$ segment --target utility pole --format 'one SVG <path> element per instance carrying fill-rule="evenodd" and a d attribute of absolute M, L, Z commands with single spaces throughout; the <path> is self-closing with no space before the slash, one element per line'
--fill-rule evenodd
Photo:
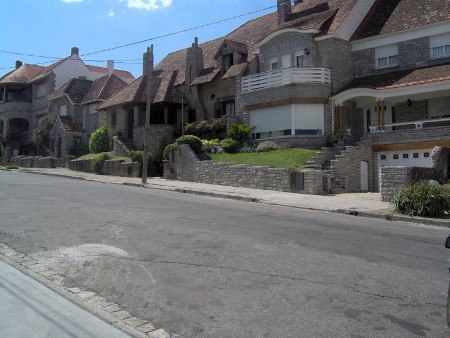
<path fill-rule="evenodd" d="M 148 166 L 148 150 L 149 130 L 151 109 L 153 85 L 153 81 L 152 77 L 153 73 L 154 58 L 153 51 L 153 44 L 148 48 L 144 58 L 147 59 L 143 62 L 147 62 L 146 72 L 147 80 L 147 94 L 146 115 L 144 133 L 144 147 L 143 162 L 142 183 L 147 184 Z"/>
<path fill-rule="evenodd" d="M 182 136 L 184 136 L 184 125 L 185 127 L 184 118 L 184 95 L 182 94 L 181 100 L 182 104 L 181 111 L 182 129 Z"/>

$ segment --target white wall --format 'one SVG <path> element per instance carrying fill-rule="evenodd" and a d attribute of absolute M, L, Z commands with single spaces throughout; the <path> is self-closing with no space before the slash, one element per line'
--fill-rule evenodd
<path fill-rule="evenodd" d="M 403 150 L 393 151 L 379 152 L 377 153 L 378 163 L 379 168 L 383 166 L 394 166 L 421 167 L 432 168 L 432 149 L 417 149 L 413 150 Z M 414 158 L 414 154 L 419 154 L 418 158 Z M 398 155 L 398 159 L 393 159 L 394 155 Z M 385 160 L 381 159 L 382 155 L 386 156 Z M 429 157 L 425 157 L 424 153 L 428 153 Z M 408 158 L 404 158 L 404 154 L 408 154 Z"/>
<path fill-rule="evenodd" d="M 324 106 L 321 104 L 293 104 L 294 118 L 294 129 L 309 129 L 307 130 L 316 129 L 321 129 L 323 135 L 324 125 Z"/>
<path fill-rule="evenodd" d="M 250 112 L 250 125 L 255 126 L 253 133 L 257 133 L 264 132 L 280 130 L 291 129 L 292 127 L 292 110 L 291 105 L 287 105 L 283 106 L 275 107 L 254 110 Z"/>
<path fill-rule="evenodd" d="M 83 61 L 76 56 L 72 56 L 59 65 L 53 70 L 55 74 L 56 78 L 55 83 L 57 89 L 69 80 L 73 78 L 76 78 L 81 76 L 85 76 L 88 80 L 94 80 L 101 77 L 106 74 L 97 73 L 89 71 L 89 70 L 83 62 Z"/>

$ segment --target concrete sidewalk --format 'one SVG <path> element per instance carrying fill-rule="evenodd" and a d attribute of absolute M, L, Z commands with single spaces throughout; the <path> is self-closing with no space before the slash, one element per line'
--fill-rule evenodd
<path fill-rule="evenodd" d="M 389 208 L 389 203 L 381 201 L 379 193 L 350 193 L 335 195 L 312 195 L 298 194 L 265 190 L 206 184 L 181 181 L 168 180 L 160 178 L 149 178 L 147 184 L 143 185 L 140 178 L 134 178 L 97 175 L 92 173 L 78 172 L 63 168 L 53 169 L 28 168 L 18 170 L 23 172 L 72 178 L 105 183 L 138 186 L 154 189 L 163 190 L 239 200 L 277 206 L 291 207 L 309 210 L 323 211 L 369 217 L 450 227 L 450 219 L 440 220 L 392 214 Z"/>
<path fill-rule="evenodd" d="M 0 309 L 0 329 L 3 337 L 29 337 L 33 338 L 48 337 L 111 337 L 124 338 L 129 336 L 108 324 L 57 294 L 26 275 L 0 260 L 0 299 L 2 299 Z"/>

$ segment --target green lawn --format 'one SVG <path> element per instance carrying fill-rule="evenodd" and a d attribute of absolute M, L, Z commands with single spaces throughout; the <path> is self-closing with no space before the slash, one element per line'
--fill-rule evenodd
<path fill-rule="evenodd" d="M 291 148 L 292 149 L 269 151 L 270 152 L 252 153 L 228 154 L 227 153 L 219 154 L 208 154 L 211 158 L 213 162 L 228 162 L 232 164 L 247 164 L 253 166 L 268 166 L 274 168 L 290 168 L 303 169 L 306 162 L 313 158 L 319 150 L 313 149 Z"/>
<path fill-rule="evenodd" d="M 107 152 L 107 154 L 109 154 L 112 160 L 122 160 L 126 162 L 127 163 L 131 163 L 131 159 L 128 157 L 124 157 L 116 156 L 115 157 L 114 152 Z M 77 159 L 81 160 L 94 159 L 98 158 L 101 155 L 105 153 L 100 153 L 98 154 L 88 154 L 78 158 Z"/>

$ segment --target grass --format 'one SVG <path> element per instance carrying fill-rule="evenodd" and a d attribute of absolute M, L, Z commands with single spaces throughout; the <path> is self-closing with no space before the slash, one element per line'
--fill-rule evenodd
<path fill-rule="evenodd" d="M 319 150 L 313 149 L 291 148 L 292 149 L 269 151 L 270 152 L 252 153 L 228 154 L 227 153 L 219 154 L 208 154 L 211 158 L 213 162 L 228 162 L 232 164 L 247 164 L 253 166 L 268 166 L 274 168 L 287 168 L 304 169 L 305 163 L 313 158 Z"/>
<path fill-rule="evenodd" d="M 126 162 L 127 163 L 131 163 L 131 159 L 128 157 L 115 156 L 114 152 L 106 152 L 108 153 L 89 154 L 85 155 L 76 159 L 81 160 L 87 160 L 91 159 L 92 160 L 97 158 L 103 154 L 108 154 L 112 160 L 121 160 Z"/>

